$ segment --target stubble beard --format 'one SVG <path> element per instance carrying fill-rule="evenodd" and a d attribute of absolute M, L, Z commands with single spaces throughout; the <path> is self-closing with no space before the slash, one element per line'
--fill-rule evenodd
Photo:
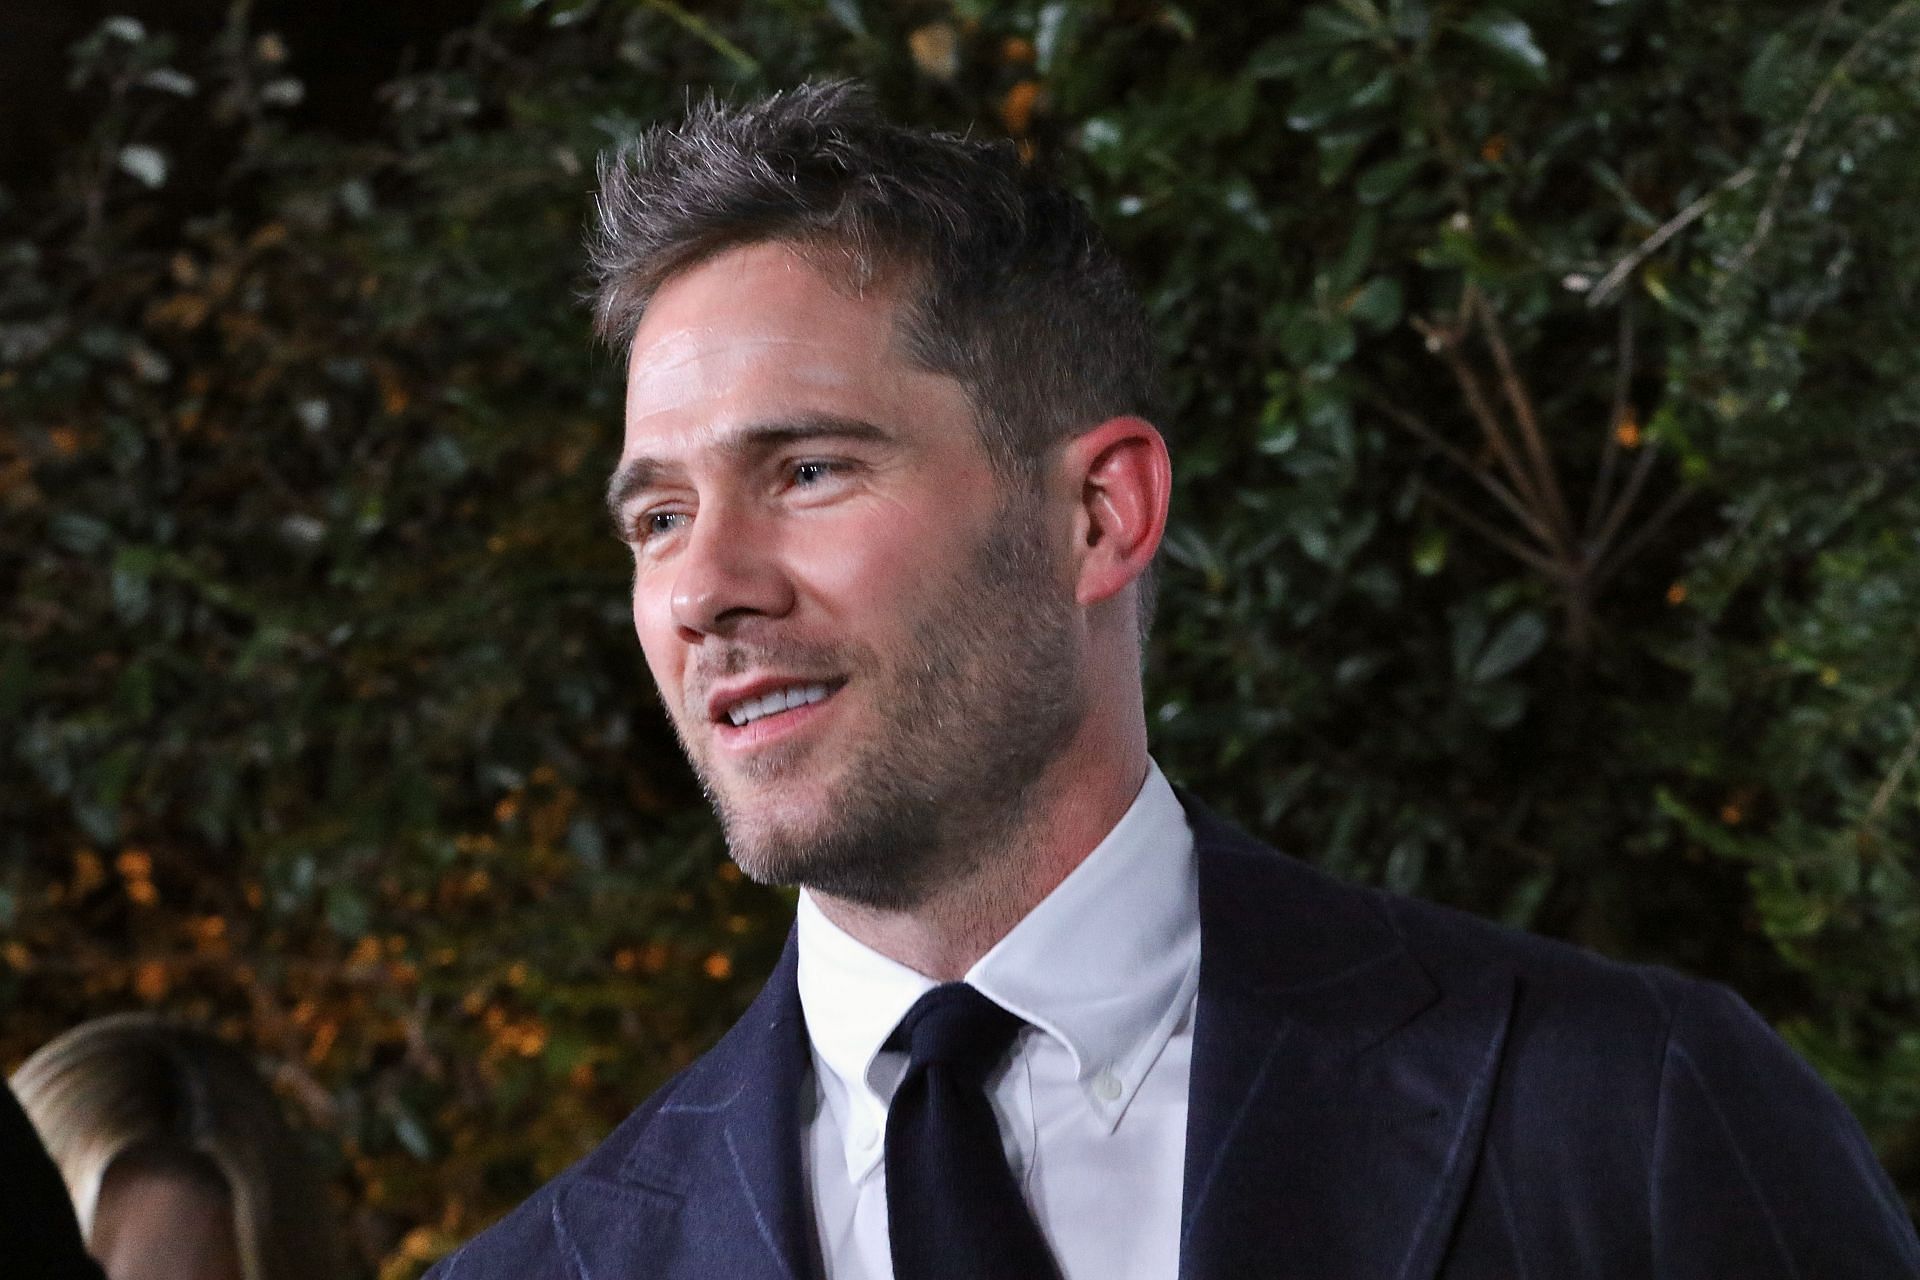
<path fill-rule="evenodd" d="M 1016 857 L 1039 783 L 1075 733 L 1084 712 L 1084 688 L 1073 636 L 1073 606 L 1058 584 L 1038 527 L 1016 501 L 996 522 L 952 587 L 913 626 L 911 651 L 889 661 L 878 655 L 771 650 L 761 660 L 768 664 L 848 671 L 885 721 L 832 778 L 798 785 L 831 787 L 835 794 L 811 797 L 825 813 L 809 824 L 784 819 L 766 795 L 784 769 L 801 759 L 776 748 L 746 768 L 760 800 L 737 795 L 682 734 L 682 743 L 723 826 L 731 855 L 746 875 L 760 883 L 799 886 L 869 909 L 908 911 L 946 888 L 975 878 L 992 859 Z"/>

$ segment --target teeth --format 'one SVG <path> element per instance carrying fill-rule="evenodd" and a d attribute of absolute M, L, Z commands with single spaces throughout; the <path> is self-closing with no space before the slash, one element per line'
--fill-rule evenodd
<path fill-rule="evenodd" d="M 824 700 L 830 692 L 825 683 L 813 683 L 786 687 L 734 705 L 726 712 L 733 726 L 742 726 L 769 715 L 795 707 Z"/>

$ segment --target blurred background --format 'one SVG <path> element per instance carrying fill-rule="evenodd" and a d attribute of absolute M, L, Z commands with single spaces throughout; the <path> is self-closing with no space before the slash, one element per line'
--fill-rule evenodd
<path fill-rule="evenodd" d="M 1911 1204 L 1920 1206 L 1920 8 L 1920 0 L 1235 0 L 564 0 L 36 5 L 10 0 L 0 14 L 0 1070 L 86 1017 L 135 1008 L 179 1014 L 253 1054 L 324 1161 L 363 1275 L 406 1280 L 576 1157 L 738 1014 L 781 947 L 790 900 L 738 881 L 656 704 L 625 610 L 625 553 L 606 527 L 598 492 L 618 448 L 620 359 L 590 341 L 580 244 L 600 150 L 705 92 L 740 97 L 828 74 L 865 77 L 898 118 L 1011 139 L 1087 198 L 1139 279 L 1166 346 L 1177 491 L 1148 687 L 1156 754 L 1170 774 L 1271 842 L 1334 872 L 1734 985 L 1813 1061 L 1860 1115 Z"/>

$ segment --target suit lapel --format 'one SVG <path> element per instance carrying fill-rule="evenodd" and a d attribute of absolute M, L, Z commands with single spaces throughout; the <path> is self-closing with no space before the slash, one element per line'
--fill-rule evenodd
<path fill-rule="evenodd" d="M 611 1175 L 582 1174 L 563 1190 L 554 1206 L 555 1227 L 582 1280 L 704 1280 L 718 1275 L 740 1280 L 810 1280 L 820 1272 L 800 1160 L 802 1087 L 812 1067 L 795 981 L 795 949 L 792 937 L 762 993 L 735 1027 L 684 1076 L 643 1124 L 631 1150 Z"/>
<path fill-rule="evenodd" d="M 1181 1254 L 1184 1280 L 1216 1280 L 1256 1274 L 1283 1280 L 1428 1280 L 1437 1272 L 1475 1161 L 1511 1003 L 1512 976 L 1491 968 L 1436 982 L 1412 956 L 1374 899 L 1267 850 L 1186 799 L 1201 861 L 1202 963 L 1190 1098 Z"/>
<path fill-rule="evenodd" d="M 1510 1007 L 1513 978 L 1494 967 L 1435 980 L 1406 948 L 1373 898 L 1267 850 L 1183 796 L 1198 845 L 1203 936 L 1199 1005 L 1191 1080 L 1181 1248 L 1182 1280 L 1222 1280 L 1256 1274 L 1282 1280 L 1432 1280 L 1475 1163 Z M 735 1028 L 673 1087 L 655 1111 L 636 1117 L 637 1136 L 618 1161 L 595 1160 L 561 1189 L 551 1210 L 560 1245 L 579 1280 L 810 1280 L 821 1273 L 800 1160 L 802 1086 L 811 1069 L 791 941 L 764 990 Z"/>

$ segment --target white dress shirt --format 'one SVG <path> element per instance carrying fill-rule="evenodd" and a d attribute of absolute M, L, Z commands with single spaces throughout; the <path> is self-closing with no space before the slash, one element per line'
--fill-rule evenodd
<path fill-rule="evenodd" d="M 1020 1032 L 1009 1060 L 986 1083 L 1012 1168 L 1066 1280 L 1163 1280 L 1176 1275 L 1190 1066 L 1200 940 L 1194 841 L 1176 796 L 1152 764 L 1127 814 L 1076 869 L 967 973 L 966 982 L 1031 1025 Z M 892 1280 L 883 1154 L 887 1107 L 906 1065 L 905 1054 L 881 1048 L 900 1019 L 934 981 L 867 948 L 833 924 L 804 892 L 798 910 L 798 990 L 812 1046 L 814 1071 L 803 1106 L 806 1128 L 802 1151 L 827 1273 L 834 1280 Z"/>

